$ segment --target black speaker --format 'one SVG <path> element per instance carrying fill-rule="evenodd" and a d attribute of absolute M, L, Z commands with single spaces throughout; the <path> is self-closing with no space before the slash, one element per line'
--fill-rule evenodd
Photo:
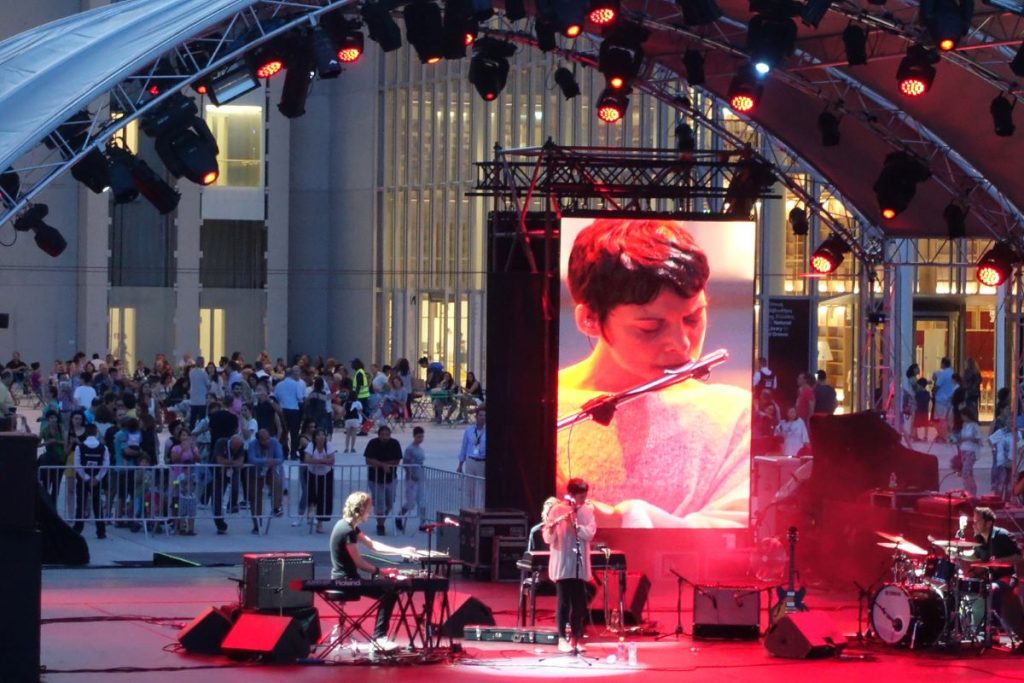
<path fill-rule="evenodd" d="M 7 329 L 9 326 L 9 319 L 10 315 L 7 313 L 2 313 L 0 316 L 0 329 Z"/>
<path fill-rule="evenodd" d="M 651 582 L 645 574 L 634 572 L 626 573 L 625 588 L 622 599 L 624 610 L 622 625 L 629 626 L 640 625 L 643 621 L 643 610 L 647 602 L 651 587 Z M 591 616 L 594 624 L 604 624 L 605 589 L 605 583 L 602 570 L 594 570 L 594 577 L 597 582 L 597 590 L 592 607 Z M 621 586 L 618 572 L 610 572 L 607 578 L 608 593 L 607 597 L 609 610 L 618 609 Z"/>
<path fill-rule="evenodd" d="M 230 657 L 240 659 L 257 657 L 265 661 L 281 663 L 290 662 L 308 655 L 311 647 L 303 634 L 300 622 L 292 617 L 252 613 L 243 613 L 221 644 L 222 651 Z"/>
<path fill-rule="evenodd" d="M 495 625 L 495 622 L 492 609 L 476 598 L 463 594 L 452 592 L 449 596 L 449 603 L 451 610 L 450 616 L 441 627 L 441 635 L 457 638 L 463 637 L 465 626 L 469 624 L 478 625 Z"/>
<path fill-rule="evenodd" d="M 819 612 L 797 612 L 783 617 L 770 628 L 765 639 L 765 647 L 773 656 L 787 658 L 806 659 L 830 657 L 838 653 L 846 644 L 846 638 L 828 617 Z"/>
<path fill-rule="evenodd" d="M 37 465 L 38 436 L 29 434 L 10 432 L 0 434 L 0 528 L 27 530 L 35 528 L 38 484 Z"/>
<path fill-rule="evenodd" d="M 232 621 L 227 610 L 211 606 L 198 616 L 191 622 L 179 631 L 178 640 L 185 650 L 191 653 L 212 654 L 220 654 L 222 643 L 232 628 Z"/>
<path fill-rule="evenodd" d="M 3 607 L 3 616 L 0 620 L 0 681 L 38 681 L 40 674 L 41 563 L 40 554 L 40 531 L 0 530 L 0 545 L 4 552 L 4 570 L 0 586 L 0 603 Z"/>

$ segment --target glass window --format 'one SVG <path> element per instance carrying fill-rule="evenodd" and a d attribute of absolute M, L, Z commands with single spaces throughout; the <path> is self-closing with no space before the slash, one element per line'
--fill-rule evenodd
<path fill-rule="evenodd" d="M 263 183 L 263 141 L 264 135 L 263 110 L 262 106 L 246 105 L 225 105 L 220 107 L 206 105 L 206 121 L 216 140 L 219 149 L 218 158 L 220 173 L 214 185 L 225 187 L 261 187 Z"/>

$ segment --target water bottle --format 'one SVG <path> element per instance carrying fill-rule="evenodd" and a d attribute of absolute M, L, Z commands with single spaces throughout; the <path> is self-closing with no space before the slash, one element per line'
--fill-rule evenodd
<path fill-rule="evenodd" d="M 638 649 L 636 641 L 630 641 L 628 645 L 628 664 L 631 666 L 636 666 L 638 662 Z"/>
<path fill-rule="evenodd" d="M 616 655 L 616 659 L 618 662 L 622 662 L 626 660 L 627 653 L 626 650 L 626 645 L 624 639 L 624 637 L 620 637 L 617 644 Z"/>

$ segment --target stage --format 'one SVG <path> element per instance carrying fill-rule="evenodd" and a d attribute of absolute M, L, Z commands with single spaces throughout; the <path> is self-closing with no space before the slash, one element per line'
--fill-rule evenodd
<path fill-rule="evenodd" d="M 668 683 L 688 674 L 700 680 L 751 681 L 829 680 L 836 681 L 949 679 L 954 680 L 1020 680 L 1023 659 L 1002 649 L 982 653 L 972 650 L 956 654 L 933 651 L 913 651 L 852 639 L 840 658 L 797 660 L 775 658 L 766 651 L 763 641 L 695 641 L 689 636 L 692 626 L 692 593 L 684 591 L 682 624 L 686 634 L 676 640 L 675 583 L 655 582 L 646 614 L 667 637 L 638 636 L 638 666 L 606 661 L 616 651 L 616 638 L 599 626 L 589 626 L 586 660 L 558 654 L 556 647 L 509 643 L 462 641 L 463 652 L 434 664 L 359 665 L 355 664 L 269 665 L 234 662 L 225 657 L 192 655 L 177 651 L 177 630 L 206 608 L 236 601 L 241 566 L 172 568 L 110 567 L 44 570 L 42 605 L 42 662 L 46 669 L 44 681 L 116 681 L 119 673 L 131 675 L 130 680 L 177 681 L 199 674 L 206 681 L 258 681 L 265 680 L 324 681 L 357 676 L 360 681 L 516 681 L 587 677 Z M 472 595 L 492 608 L 498 625 L 515 625 L 518 584 L 457 580 L 454 590 Z M 829 617 L 847 636 L 857 632 L 856 592 L 810 588 L 808 607 Z M 554 598 L 541 597 L 538 604 L 538 626 L 553 627 Z M 324 633 L 331 629 L 330 610 L 319 604 Z M 326 566 L 316 566 L 317 576 L 326 576 Z"/>

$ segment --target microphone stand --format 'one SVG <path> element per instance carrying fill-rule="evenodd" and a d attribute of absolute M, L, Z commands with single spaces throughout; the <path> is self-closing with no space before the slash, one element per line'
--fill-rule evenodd
<path fill-rule="evenodd" d="M 681 621 L 682 605 L 682 598 L 683 584 L 686 580 L 683 576 L 670 567 L 669 570 L 676 578 L 677 588 L 676 613 L 677 617 L 677 623 L 673 634 L 666 633 L 660 635 L 655 638 L 657 642 L 674 634 L 677 641 L 684 632 Z"/>
<path fill-rule="evenodd" d="M 582 554 L 581 541 L 579 536 L 578 513 L 578 506 L 574 503 L 570 503 L 572 511 L 569 517 L 572 526 L 574 537 L 575 567 L 575 581 L 572 589 L 575 590 L 580 587 L 580 576 L 582 565 Z M 594 666 L 587 656 L 582 655 L 578 647 L 578 641 L 572 637 L 571 630 L 568 629 L 565 634 L 570 641 L 575 643 L 569 652 L 564 653 L 564 656 L 570 656 L 583 662 L 589 667 Z M 573 617 L 578 618 L 573 609 L 570 601 L 570 610 Z M 543 658 L 539 661 L 546 661 L 548 658 Z M 561 628 L 556 622 L 556 629 Z M 564 625 L 571 629 L 571 624 Z M 557 608 L 556 610 L 556 621 L 557 619 Z"/>
<path fill-rule="evenodd" d="M 619 404 L 633 400 L 645 394 L 657 391 L 693 378 L 703 379 L 709 375 L 712 368 L 727 361 L 730 355 L 726 349 L 719 349 L 700 358 L 673 369 L 665 370 L 664 375 L 644 383 L 614 394 L 604 394 L 588 401 L 578 411 L 558 420 L 555 429 L 560 431 L 591 418 L 600 425 L 608 426 Z"/>

